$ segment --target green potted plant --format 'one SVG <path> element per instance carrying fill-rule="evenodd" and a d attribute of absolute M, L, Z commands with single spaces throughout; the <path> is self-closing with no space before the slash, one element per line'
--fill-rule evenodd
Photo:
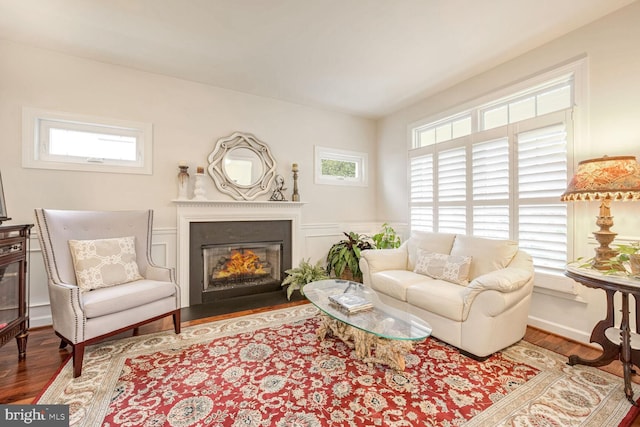
<path fill-rule="evenodd" d="M 303 259 L 297 267 L 285 270 L 287 276 L 281 284 L 283 287 L 288 285 L 287 292 L 287 297 L 289 300 L 295 290 L 299 290 L 302 296 L 304 293 L 304 285 L 311 282 L 327 279 L 328 276 L 324 268 L 319 261 L 314 265 L 310 264 L 310 259 Z"/>
<path fill-rule="evenodd" d="M 374 249 L 374 245 L 368 236 L 354 232 L 343 232 L 346 238 L 332 245 L 327 256 L 327 260 L 326 273 L 330 275 L 333 271 L 334 275 L 342 279 L 358 281 L 362 281 L 362 273 L 359 267 L 360 254 L 362 250 L 369 249 Z"/>
<path fill-rule="evenodd" d="M 640 275 L 640 241 L 636 242 L 633 242 L 629 244 L 621 244 L 615 245 L 615 250 L 618 250 L 618 255 L 610 260 L 611 269 L 610 272 L 614 272 L 621 271 L 627 274 L 634 275 Z"/>
<path fill-rule="evenodd" d="M 401 240 L 394 229 L 386 222 L 382 226 L 382 228 L 380 232 L 372 236 L 372 239 L 376 248 L 379 249 L 387 249 L 398 248 L 401 244 Z"/>

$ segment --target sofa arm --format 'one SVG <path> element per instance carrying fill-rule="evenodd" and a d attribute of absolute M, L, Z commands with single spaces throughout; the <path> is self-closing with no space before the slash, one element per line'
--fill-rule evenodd
<path fill-rule="evenodd" d="M 362 250 L 359 265 L 363 275 L 363 283 L 369 286 L 371 282 L 371 275 L 380 271 L 393 270 L 405 270 L 407 266 L 408 254 L 405 247 L 399 247 L 401 248 L 389 249 L 378 249 Z"/>
<path fill-rule="evenodd" d="M 515 293 L 527 285 L 533 283 L 533 268 L 529 269 L 514 267 L 507 267 L 507 268 L 494 271 L 478 277 L 471 282 L 467 287 L 464 299 L 463 318 L 466 318 L 471 306 L 478 295 L 485 291 L 496 291 L 503 294 L 508 294 Z"/>
<path fill-rule="evenodd" d="M 84 324 L 86 320 L 82 303 L 80 289 L 75 285 L 63 283 L 49 283 L 48 287 L 50 300 L 50 304 L 52 315 L 52 321 L 54 330 L 74 344 L 84 341 Z"/>
<path fill-rule="evenodd" d="M 379 249 L 365 250 L 361 252 L 361 257 L 359 262 L 359 266 L 363 276 L 363 283 L 368 286 L 371 286 L 371 275 L 378 272 L 388 270 L 404 270 L 407 266 L 408 254 L 405 247 L 399 247 L 401 248 L 389 249 Z"/>
<path fill-rule="evenodd" d="M 480 276 L 469 283 L 468 288 L 473 291 L 481 291 L 490 289 L 502 292 L 512 292 L 521 288 L 529 281 L 533 279 L 533 271 L 517 268 L 508 267 L 508 268 L 497 270 Z"/>
<path fill-rule="evenodd" d="M 402 248 L 397 248 L 393 249 L 372 249 L 361 251 L 361 260 L 368 264 L 368 267 L 372 273 L 388 270 L 399 270 L 406 269 L 408 256 L 406 249 Z"/>

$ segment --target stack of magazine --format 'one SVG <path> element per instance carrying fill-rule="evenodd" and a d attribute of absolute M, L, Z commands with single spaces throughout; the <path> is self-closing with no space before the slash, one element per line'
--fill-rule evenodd
<path fill-rule="evenodd" d="M 350 314 L 355 313 L 373 308 L 373 304 L 369 301 L 363 297 L 357 295 L 351 294 L 347 294 L 343 293 L 341 294 L 333 295 L 329 296 L 330 302 L 339 309 L 345 312 Z"/>

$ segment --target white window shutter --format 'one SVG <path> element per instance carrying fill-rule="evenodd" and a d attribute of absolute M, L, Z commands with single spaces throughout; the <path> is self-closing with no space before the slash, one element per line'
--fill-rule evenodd
<path fill-rule="evenodd" d="M 541 272 L 561 274 L 564 270 L 567 259 L 567 205 L 559 201 L 560 196 L 567 186 L 567 154 L 566 127 L 564 123 L 517 133 L 518 161 L 518 235 L 519 245 L 533 257 L 537 270 Z"/>
<path fill-rule="evenodd" d="M 410 213 L 410 218 L 412 229 L 420 231 L 433 231 L 433 190 L 434 186 L 433 163 L 433 154 L 410 158 L 410 202 L 411 206 Z"/>

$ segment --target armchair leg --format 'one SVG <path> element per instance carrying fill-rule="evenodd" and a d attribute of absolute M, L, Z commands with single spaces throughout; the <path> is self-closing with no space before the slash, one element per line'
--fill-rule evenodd
<path fill-rule="evenodd" d="M 76 378 L 81 375 L 83 359 L 85 347 L 84 341 L 83 343 L 78 343 L 73 346 L 73 377 Z"/>
<path fill-rule="evenodd" d="M 59 346 L 59 349 L 63 349 L 66 348 L 67 344 L 68 343 L 64 340 L 62 338 Z"/>
<path fill-rule="evenodd" d="M 173 313 L 172 318 L 173 316 L 174 329 L 176 334 L 180 334 L 181 330 L 181 322 L 180 317 L 181 319 L 181 313 L 180 309 L 178 309 Z"/>

